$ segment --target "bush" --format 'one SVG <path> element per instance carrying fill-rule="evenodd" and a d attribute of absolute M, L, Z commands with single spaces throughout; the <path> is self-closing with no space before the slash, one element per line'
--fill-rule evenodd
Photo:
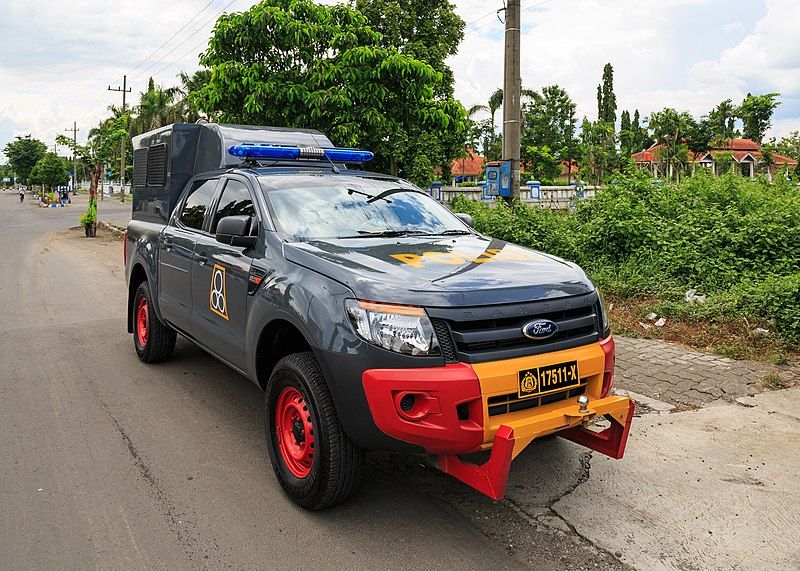
<path fill-rule="evenodd" d="M 91 200 L 88 205 L 87 212 L 81 217 L 79 221 L 81 226 L 87 227 L 96 222 L 97 218 L 96 200 Z"/>
<path fill-rule="evenodd" d="M 527 204 L 489 206 L 459 197 L 453 203 L 454 210 L 469 213 L 480 231 L 499 238 L 545 251 L 579 263 L 588 271 L 599 286 L 620 297 L 653 296 L 681 303 L 685 291 L 692 286 L 709 296 L 709 303 L 701 311 L 720 311 L 735 315 L 754 315 L 773 321 L 786 339 L 800 340 L 800 190 L 783 182 L 773 184 L 763 180 L 752 182 L 734 174 L 716 177 L 704 172 L 685 179 L 679 184 L 654 185 L 639 171 L 630 171 L 590 200 L 579 202 L 574 213 L 558 212 Z"/>

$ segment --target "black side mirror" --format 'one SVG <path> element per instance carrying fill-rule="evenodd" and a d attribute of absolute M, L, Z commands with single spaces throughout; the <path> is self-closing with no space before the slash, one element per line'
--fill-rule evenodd
<path fill-rule="evenodd" d="M 456 218 L 457 217 L 469 227 L 474 229 L 474 223 L 472 218 L 470 215 L 463 213 L 455 213 Z"/>
<path fill-rule="evenodd" d="M 253 219 L 251 216 L 241 215 L 222 217 L 217 224 L 215 237 L 218 242 L 238 247 L 251 248 L 255 247 L 258 237 L 250 235 Z"/>

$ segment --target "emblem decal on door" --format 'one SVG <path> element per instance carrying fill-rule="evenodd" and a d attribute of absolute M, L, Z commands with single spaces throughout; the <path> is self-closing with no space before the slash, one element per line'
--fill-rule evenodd
<path fill-rule="evenodd" d="M 210 310 L 225 319 L 229 319 L 227 310 L 226 291 L 226 271 L 225 267 L 215 263 L 212 272 L 210 290 Z"/>

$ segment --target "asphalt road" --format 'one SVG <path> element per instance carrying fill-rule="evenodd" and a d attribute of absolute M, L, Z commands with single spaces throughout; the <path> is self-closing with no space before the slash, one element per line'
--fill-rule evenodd
<path fill-rule="evenodd" d="M 125 327 L 125 293 L 120 242 L 84 239 L 66 229 L 76 224 L 82 208 L 41 209 L 19 204 L 16 194 L 0 193 L 0 295 L 4 300 L 0 315 L 0 567 L 11 569 L 44 568 L 80 569 L 221 567 L 252 568 L 513 568 L 521 565 L 497 542 L 487 537 L 457 511 L 391 473 L 390 464 L 369 463 L 360 494 L 345 506 L 321 513 L 307 513 L 283 498 L 269 465 L 262 434 L 261 393 L 255 386 L 184 341 L 180 341 L 173 361 L 153 367 L 138 362 Z"/>

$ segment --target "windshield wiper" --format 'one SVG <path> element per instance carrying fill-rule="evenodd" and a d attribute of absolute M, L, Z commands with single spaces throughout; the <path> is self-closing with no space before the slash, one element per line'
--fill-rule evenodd
<path fill-rule="evenodd" d="M 368 198 L 367 203 L 369 204 L 377 200 L 383 200 L 387 202 L 387 203 L 391 203 L 392 201 L 384 197 L 382 193 L 378 195 L 372 195 L 362 191 L 355 189 L 351 188 L 347 188 L 348 194 L 352 195 L 353 194 L 358 194 L 367 198 Z"/>
<path fill-rule="evenodd" d="M 460 235 L 465 235 L 472 234 L 472 232 L 466 230 L 456 229 L 449 229 L 438 232 L 425 233 L 425 235 L 432 236 Z"/>
<path fill-rule="evenodd" d="M 364 238 L 365 237 L 397 237 L 413 235 L 428 235 L 424 232 L 416 230 L 395 230 L 373 231 L 365 231 L 359 230 L 358 235 L 346 236 L 337 236 L 337 239 Z"/>

